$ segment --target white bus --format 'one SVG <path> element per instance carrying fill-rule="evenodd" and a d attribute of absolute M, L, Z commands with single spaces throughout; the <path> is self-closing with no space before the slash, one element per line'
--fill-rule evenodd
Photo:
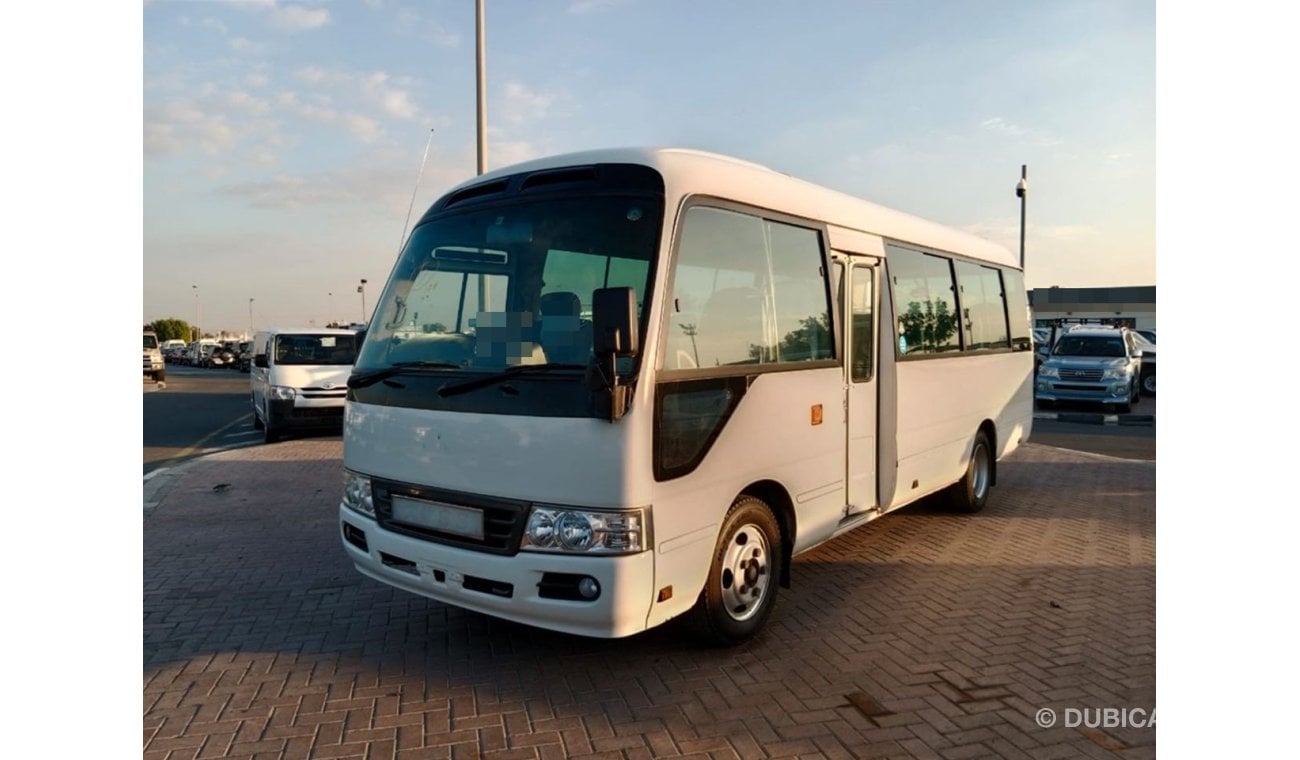
<path fill-rule="evenodd" d="M 627 149 L 572 154 L 520 164 L 476 178 L 441 197 L 416 225 L 384 289 L 350 380 L 344 432 L 344 495 L 339 510 L 342 546 L 360 572 L 383 583 L 456 606 L 540 627 L 595 637 L 624 637 L 688 613 L 695 630 L 720 644 L 743 641 L 762 628 L 780 586 L 789 586 L 792 558 L 853 527 L 939 491 L 965 512 L 982 508 L 997 477 L 997 462 L 1030 436 L 1033 358 L 1026 291 L 1014 257 L 999 245 L 743 162 L 687 149 Z"/>

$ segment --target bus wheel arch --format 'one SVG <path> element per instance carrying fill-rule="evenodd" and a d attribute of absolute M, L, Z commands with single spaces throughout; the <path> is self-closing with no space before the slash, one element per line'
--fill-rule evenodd
<path fill-rule="evenodd" d="M 749 640 L 760 631 L 775 606 L 778 580 L 783 571 L 784 541 L 775 510 L 757 496 L 743 493 L 734 500 L 723 521 L 704 585 L 688 616 L 689 624 L 698 638 L 711 645 L 731 646 Z"/>
<path fill-rule="evenodd" d="M 975 433 L 961 478 L 948 487 L 946 494 L 949 505 L 956 511 L 967 513 L 980 512 L 986 504 L 992 488 L 996 481 L 996 428 L 986 419 Z"/>
<path fill-rule="evenodd" d="M 781 534 L 781 570 L 779 580 L 780 586 L 787 589 L 791 587 L 790 569 L 793 553 L 794 540 L 797 528 L 793 501 L 784 487 L 773 480 L 762 480 L 749 485 L 738 494 L 737 499 L 747 495 L 755 497 L 765 502 L 775 515 Z"/>

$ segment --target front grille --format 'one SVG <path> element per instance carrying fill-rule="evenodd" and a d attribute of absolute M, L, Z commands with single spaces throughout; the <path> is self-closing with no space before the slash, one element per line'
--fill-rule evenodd
<path fill-rule="evenodd" d="M 1059 370 L 1059 377 L 1064 380 L 1072 380 L 1097 382 L 1101 380 L 1104 371 L 1100 369 L 1069 369 L 1063 368 Z"/>
<path fill-rule="evenodd" d="M 304 398 L 315 399 L 330 399 L 335 398 L 342 399 L 346 398 L 346 389 L 333 390 L 329 390 L 310 388 L 303 388 L 301 394 Z"/>
<path fill-rule="evenodd" d="M 371 483 L 376 516 L 381 526 L 390 531 L 438 543 L 503 555 L 517 554 L 529 509 L 529 502 L 492 498 L 375 479 Z M 392 499 L 394 494 L 422 500 L 438 502 L 480 510 L 483 515 L 483 538 L 479 539 L 448 533 L 395 521 L 392 516 Z"/>
<path fill-rule="evenodd" d="M 341 420 L 343 415 L 343 409 L 340 407 L 296 407 L 293 412 L 293 417 L 304 418 L 337 418 Z"/>

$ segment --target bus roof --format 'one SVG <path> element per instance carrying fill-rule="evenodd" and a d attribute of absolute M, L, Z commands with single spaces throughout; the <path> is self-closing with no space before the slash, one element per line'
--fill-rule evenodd
<path fill-rule="evenodd" d="M 656 169 L 663 177 L 670 204 L 687 195 L 712 195 L 776 211 L 825 222 L 832 225 L 973 258 L 1008 267 L 1019 268 L 1016 257 L 1003 246 L 964 231 L 952 228 L 811 183 L 748 161 L 699 150 L 667 147 L 663 148 L 616 148 L 570 153 L 533 160 L 497 169 L 456 186 L 449 193 L 511 175 L 564 167 L 610 163 L 639 164 Z"/>

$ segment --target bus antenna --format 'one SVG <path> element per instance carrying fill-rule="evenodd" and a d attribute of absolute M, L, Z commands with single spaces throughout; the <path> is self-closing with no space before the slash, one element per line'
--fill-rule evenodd
<path fill-rule="evenodd" d="M 407 230 L 418 190 L 420 184 L 430 148 L 433 135 L 435 130 L 431 128 L 430 133 L 417 177 L 411 200 L 399 243 L 398 253 L 400 254 L 405 241 Z"/>

